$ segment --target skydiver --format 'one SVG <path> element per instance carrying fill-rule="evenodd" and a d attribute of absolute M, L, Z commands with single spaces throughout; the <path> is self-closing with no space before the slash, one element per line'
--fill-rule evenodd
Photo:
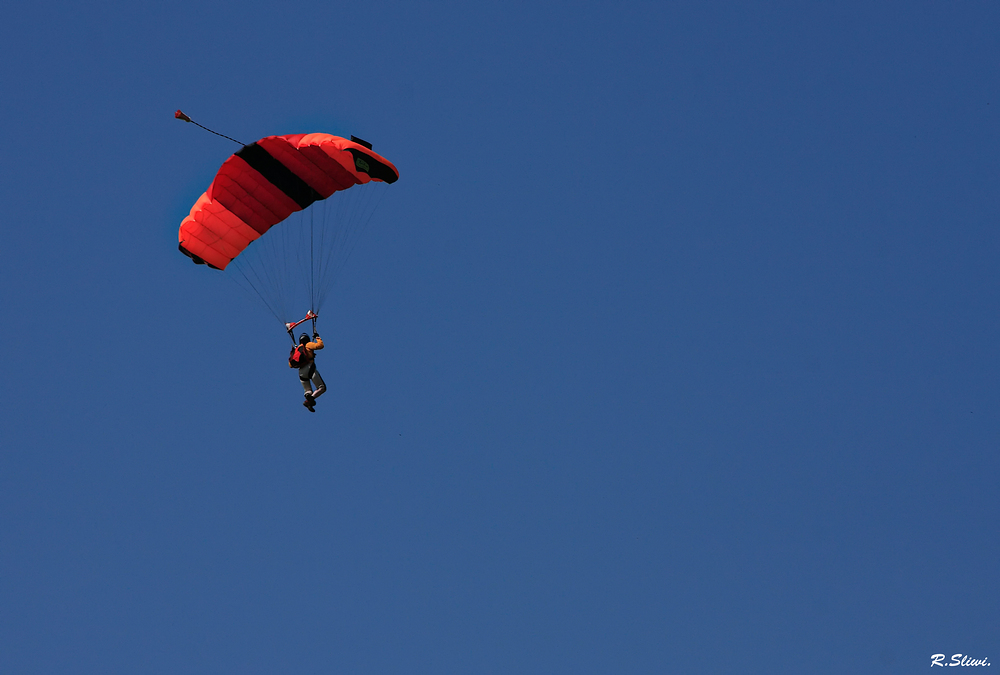
<path fill-rule="evenodd" d="M 311 412 L 315 412 L 315 400 L 326 391 L 325 383 L 315 367 L 315 351 L 324 348 L 323 341 L 319 334 L 314 332 L 312 342 L 307 333 L 302 333 L 299 338 L 300 349 L 304 357 L 304 362 L 298 369 L 299 378 L 305 392 L 305 400 L 302 404 Z M 311 385 L 315 385 L 315 391 Z"/>

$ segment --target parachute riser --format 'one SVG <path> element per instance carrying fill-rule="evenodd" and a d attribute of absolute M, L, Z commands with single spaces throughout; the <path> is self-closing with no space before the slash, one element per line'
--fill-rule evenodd
<path fill-rule="evenodd" d="M 316 333 L 316 321 L 319 315 L 310 310 L 309 310 L 304 318 L 294 323 L 286 323 L 285 326 L 290 336 L 292 336 L 293 343 L 295 343 L 294 337 L 292 334 L 295 327 L 310 320 L 312 321 L 313 328 L 313 332 Z"/>

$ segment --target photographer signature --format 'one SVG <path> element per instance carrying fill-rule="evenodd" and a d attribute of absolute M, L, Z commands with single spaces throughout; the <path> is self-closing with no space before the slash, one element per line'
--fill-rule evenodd
<path fill-rule="evenodd" d="M 987 658 L 979 659 L 970 658 L 972 657 L 960 653 L 952 655 L 950 663 L 942 663 L 947 656 L 944 654 L 935 654 L 931 656 L 931 666 L 990 666 Z"/>

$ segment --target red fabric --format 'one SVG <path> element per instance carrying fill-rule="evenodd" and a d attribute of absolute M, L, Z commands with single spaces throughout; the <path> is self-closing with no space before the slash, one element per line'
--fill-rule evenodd
<path fill-rule="evenodd" d="M 295 202 L 239 157 L 233 155 L 224 162 L 210 187 L 196 202 L 179 227 L 179 241 L 182 249 L 215 267 L 223 269 L 253 241 L 300 208 Z M 257 142 L 260 146 L 325 198 L 340 190 L 375 180 L 355 168 L 354 158 L 347 148 L 361 151 L 395 170 L 390 162 L 368 148 L 339 137 L 319 133 L 267 137 Z"/>

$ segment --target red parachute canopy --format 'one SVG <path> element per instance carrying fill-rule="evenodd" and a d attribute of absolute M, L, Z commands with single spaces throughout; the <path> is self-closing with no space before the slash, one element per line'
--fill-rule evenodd
<path fill-rule="evenodd" d="M 398 179 L 398 172 L 393 164 L 373 151 L 368 143 L 354 137 L 350 140 L 322 133 L 312 133 L 267 137 L 245 146 L 224 162 L 207 191 L 196 201 L 189 215 L 182 221 L 179 232 L 179 250 L 199 264 L 206 264 L 215 269 L 223 269 L 253 241 L 293 213 L 330 196 L 335 192 L 372 181 L 392 183 Z"/>

